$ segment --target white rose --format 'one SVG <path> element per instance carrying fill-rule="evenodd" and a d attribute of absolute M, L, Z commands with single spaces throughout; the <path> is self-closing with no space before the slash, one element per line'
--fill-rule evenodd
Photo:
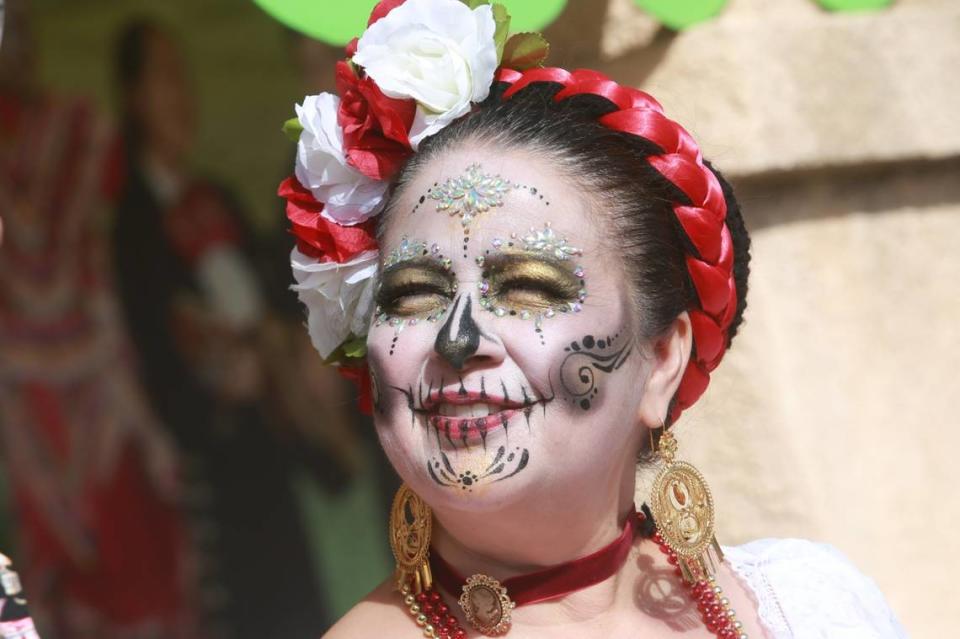
<path fill-rule="evenodd" d="M 497 65 L 497 56 L 494 35 L 496 26 L 490 5 L 483 5 L 472 10 L 458 0 L 408 0 L 367 29 L 359 40 L 353 61 L 364 68 L 383 93 L 392 98 L 413 98 L 419 103 L 409 136 L 414 151 L 421 140 L 439 131 L 452 121 L 468 112 L 472 102 L 482 101 L 488 95 Z"/>
<path fill-rule="evenodd" d="M 308 331 L 314 346 L 323 358 L 327 357 L 351 335 L 362 336 L 368 332 L 374 304 L 374 283 L 378 265 L 378 251 L 365 251 L 346 263 L 322 262 L 303 254 L 295 248 L 291 254 L 291 266 L 296 283 L 291 287 L 308 310 Z"/>
<path fill-rule="evenodd" d="M 342 225 L 353 225 L 364 221 L 379 212 L 384 203 L 388 182 L 371 179 L 347 164 L 343 148 L 343 134 L 337 118 L 340 98 L 330 92 L 304 98 L 302 106 L 298 104 L 295 108 L 298 119 L 303 128 L 298 144 L 295 171 L 296 178 L 302 185 L 310 190 L 316 199 L 324 204 L 323 216 Z"/>

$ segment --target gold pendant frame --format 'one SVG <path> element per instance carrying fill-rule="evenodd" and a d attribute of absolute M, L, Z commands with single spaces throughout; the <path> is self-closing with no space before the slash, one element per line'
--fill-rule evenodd
<path fill-rule="evenodd" d="M 713 576 L 724 555 L 715 537 L 715 511 L 711 492 L 702 474 L 692 464 L 673 460 L 678 446 L 672 434 L 665 431 L 660 439 L 660 454 L 665 464 L 654 480 L 650 506 L 660 537 L 675 553 L 684 579 L 690 582 Z"/>

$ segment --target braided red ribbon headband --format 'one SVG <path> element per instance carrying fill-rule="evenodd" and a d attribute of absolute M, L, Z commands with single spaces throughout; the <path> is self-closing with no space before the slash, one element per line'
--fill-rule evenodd
<path fill-rule="evenodd" d="M 548 82 L 560 84 L 563 88 L 553 98 L 557 102 L 579 95 L 589 94 L 605 98 L 617 106 L 617 110 L 602 116 L 598 121 L 605 127 L 641 137 L 659 146 L 663 153 L 647 157 L 649 164 L 685 194 L 691 203 L 674 203 L 673 210 L 698 255 L 686 255 L 686 263 L 702 309 L 689 309 L 696 352 L 688 365 L 678 390 L 670 417 L 672 422 L 702 395 L 709 382 L 709 375 L 719 363 L 729 342 L 727 333 L 737 307 L 737 296 L 733 270 L 733 246 L 731 234 L 725 223 L 726 203 L 721 186 L 715 174 L 705 165 L 698 145 L 683 127 L 664 116 L 661 105 L 647 93 L 617 84 L 599 72 L 588 70 L 567 71 L 560 68 L 538 68 L 523 72 L 500 68 L 496 80 L 511 85 L 502 96 L 506 100 L 531 83 Z"/>

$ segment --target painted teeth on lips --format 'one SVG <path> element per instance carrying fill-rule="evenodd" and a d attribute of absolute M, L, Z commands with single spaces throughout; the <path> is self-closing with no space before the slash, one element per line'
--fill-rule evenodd
<path fill-rule="evenodd" d="M 439 404 L 436 411 L 440 416 L 473 417 L 484 417 L 499 412 L 505 408 L 503 406 L 486 403 L 454 404 L 444 402 Z"/>

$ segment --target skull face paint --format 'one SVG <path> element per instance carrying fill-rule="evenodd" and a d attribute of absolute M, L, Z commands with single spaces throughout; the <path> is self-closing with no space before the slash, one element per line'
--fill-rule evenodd
<path fill-rule="evenodd" d="M 594 484 L 608 469 L 611 456 L 637 447 L 636 412 L 648 369 L 631 341 L 637 332 L 622 261 L 597 213 L 601 204 L 580 191 L 547 160 L 518 152 L 462 149 L 439 154 L 425 163 L 396 196 L 382 228 L 381 245 L 388 256 L 417 239 L 405 260 L 386 260 L 377 299 L 381 309 L 368 337 L 368 359 L 377 380 L 379 399 L 375 422 L 383 447 L 402 479 L 432 505 L 454 504 L 459 508 L 490 508 L 550 485 L 560 495 L 564 485 Z M 474 174 L 508 182 L 512 187 L 496 194 L 501 200 L 471 217 L 469 250 L 463 251 L 463 220 L 460 215 L 439 215 L 423 193 L 443 193 L 463 172 L 463 166 L 475 167 Z M 605 347 L 596 360 L 584 355 L 598 381 L 589 391 L 589 411 L 570 381 L 571 344 L 591 335 L 604 336 Z M 403 319 L 403 342 L 390 353 L 398 319 Z M 609 352 L 619 354 L 611 364 L 605 361 Z M 435 321 L 408 322 L 427 316 Z"/>

